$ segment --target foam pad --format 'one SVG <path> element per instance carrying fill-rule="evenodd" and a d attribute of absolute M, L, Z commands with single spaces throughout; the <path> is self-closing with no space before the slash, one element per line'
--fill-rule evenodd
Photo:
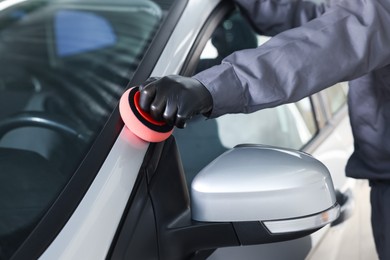
<path fill-rule="evenodd" d="M 134 87 L 127 90 L 122 96 L 119 103 L 119 110 L 121 117 L 125 124 L 128 129 L 137 136 L 142 139 L 149 142 L 160 142 L 165 140 L 171 135 L 173 131 L 173 127 L 161 121 L 157 121 L 151 117 L 148 113 L 142 110 L 139 105 L 139 98 L 140 94 L 137 87 Z"/>

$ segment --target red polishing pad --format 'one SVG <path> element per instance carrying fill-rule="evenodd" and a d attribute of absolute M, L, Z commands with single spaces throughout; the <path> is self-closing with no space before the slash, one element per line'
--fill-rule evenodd
<path fill-rule="evenodd" d="M 148 113 L 142 110 L 139 105 L 139 98 L 140 94 L 137 88 L 135 87 L 126 91 L 122 96 L 119 103 L 119 111 L 122 118 L 127 128 L 137 136 L 146 141 L 151 142 L 160 142 L 165 140 L 171 135 L 173 131 L 173 127 L 165 123 L 166 122 L 157 121 L 151 117 Z"/>

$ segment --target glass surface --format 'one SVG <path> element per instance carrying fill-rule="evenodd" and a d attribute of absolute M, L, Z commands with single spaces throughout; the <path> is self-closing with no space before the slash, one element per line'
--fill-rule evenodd
<path fill-rule="evenodd" d="M 137 68 L 166 13 L 159 5 L 152 1 L 130 0 L 32 1 L 21 1 L 9 0 L 0 3 L 0 186 L 0 259 L 8 259 L 29 234 L 52 203 L 75 171 L 116 105 L 119 98 Z M 165 1 L 164 6 L 168 7 L 170 1 Z"/>
<path fill-rule="evenodd" d="M 347 83 L 343 82 L 335 85 L 322 91 L 323 95 L 325 96 L 325 100 L 327 103 L 331 113 L 334 115 L 335 114 L 347 103 L 347 92 L 348 90 Z"/>

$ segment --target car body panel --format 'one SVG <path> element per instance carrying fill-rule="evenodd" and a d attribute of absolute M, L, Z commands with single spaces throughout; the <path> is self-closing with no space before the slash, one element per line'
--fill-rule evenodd
<path fill-rule="evenodd" d="M 101 165 L 95 177 L 91 179 L 90 187 L 86 191 L 74 212 L 67 212 L 70 217 L 53 241 L 46 249 L 39 259 L 105 259 L 110 257 L 109 253 L 116 245 L 116 236 L 120 233 L 130 199 L 135 193 L 134 186 L 140 174 L 140 168 L 151 145 L 134 136 L 122 123 L 119 130 L 114 130 L 113 124 L 108 124 L 105 129 L 110 128 L 113 135 L 120 134 L 116 137 L 110 135 L 110 139 L 115 140 L 107 155 L 96 147 L 92 147 L 93 154 L 99 154 L 105 160 L 98 160 L 97 165 Z M 189 73 L 192 64 L 188 61 L 197 59 L 197 50 L 204 47 L 205 42 L 203 38 L 207 37 L 207 29 L 214 30 L 221 17 L 212 17 L 215 11 L 228 5 L 232 9 L 232 3 L 226 3 L 220 0 L 203 1 L 199 0 L 188 0 L 179 20 L 159 33 L 164 33 L 169 39 L 167 43 L 162 42 L 160 46 L 152 45 L 140 68 L 141 73 L 148 70 L 141 77 L 136 74 L 129 85 L 139 83 L 147 76 L 161 76 L 169 74 Z M 353 148 L 353 143 L 346 111 L 340 113 L 339 119 L 332 121 L 329 114 L 324 111 L 317 111 L 318 117 L 324 118 L 324 125 L 328 130 L 321 129 L 321 134 L 315 136 L 303 150 L 312 154 L 316 158 L 321 160 L 330 170 L 336 189 L 345 192 L 354 184 L 344 176 L 344 167 L 347 159 Z M 262 256 L 267 259 L 303 259 L 313 247 L 317 245 L 330 227 L 326 227 L 309 237 L 305 237 L 291 241 L 252 246 L 221 248 L 216 250 L 208 259 L 257 259 Z M 149 63 L 149 58 L 154 50 L 159 57 L 156 62 L 153 58 Z M 12 1 L 4 1 L 3 6 L 8 4 Z M 118 117 L 118 111 L 114 111 L 114 116 Z M 175 129 L 175 131 L 187 131 Z M 72 191 L 66 190 L 67 194 Z"/>
<path fill-rule="evenodd" d="M 132 190 L 145 154 L 149 144 L 143 141 L 130 132 L 127 128 L 123 128 L 109 155 L 91 186 L 78 207 L 60 233 L 49 247 L 39 259 L 100 259 L 108 253 L 108 252 Z"/>
<path fill-rule="evenodd" d="M 187 5 L 177 25 L 172 33 L 164 51 L 161 54 L 159 62 L 157 62 L 151 76 L 160 76 L 180 73 L 180 72 L 189 52 L 191 49 L 197 36 L 211 13 L 220 1 L 216 0 L 205 1 L 199 0 L 190 0 Z M 196 17 L 196 19 L 188 19 L 188 17 Z"/>

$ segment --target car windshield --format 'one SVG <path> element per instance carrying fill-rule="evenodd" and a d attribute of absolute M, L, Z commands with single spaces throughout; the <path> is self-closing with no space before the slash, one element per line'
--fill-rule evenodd
<path fill-rule="evenodd" d="M 0 259 L 8 259 L 32 230 L 71 177 L 115 107 L 120 96 L 136 70 L 160 24 L 164 16 L 161 6 L 151 1 L 143 0 L 78 0 L 39 1 L 29 0 L 8 0 L 0 2 L 0 185 Z"/>

